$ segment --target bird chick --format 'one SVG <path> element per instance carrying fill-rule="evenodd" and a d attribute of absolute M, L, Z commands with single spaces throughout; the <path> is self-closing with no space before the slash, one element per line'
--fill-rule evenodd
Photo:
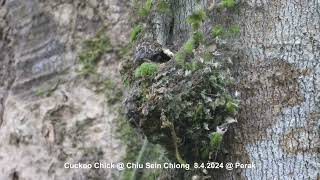
<path fill-rule="evenodd" d="M 162 63 L 169 61 L 173 56 L 173 53 L 169 50 L 162 47 L 163 46 L 156 42 L 143 41 L 143 42 L 137 45 L 135 50 L 134 57 L 134 62 L 138 64 L 142 64 L 145 60 L 149 60 L 153 62 Z"/>

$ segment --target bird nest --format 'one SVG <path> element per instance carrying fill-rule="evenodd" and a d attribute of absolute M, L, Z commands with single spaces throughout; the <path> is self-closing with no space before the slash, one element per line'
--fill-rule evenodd
<path fill-rule="evenodd" d="M 214 155 L 219 149 L 221 137 L 230 123 L 235 122 L 234 117 L 237 112 L 237 106 L 238 102 L 230 92 L 232 81 L 231 77 L 228 71 L 212 60 L 206 61 L 197 61 L 186 63 L 183 66 L 172 59 L 169 62 L 159 64 L 154 73 L 149 73 L 148 76 L 139 76 L 133 77 L 134 70 L 127 71 L 133 79 L 128 89 L 128 93 L 125 98 L 124 103 L 125 113 L 131 124 L 147 137 L 150 142 L 162 145 L 167 149 L 169 156 L 181 163 L 212 159 Z M 130 68 L 135 66 L 126 66 Z"/>

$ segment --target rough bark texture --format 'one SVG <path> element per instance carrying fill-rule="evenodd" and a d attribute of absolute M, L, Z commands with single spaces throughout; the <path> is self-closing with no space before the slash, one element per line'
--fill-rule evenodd
<path fill-rule="evenodd" d="M 107 105 L 105 95 L 97 92 L 91 84 L 77 73 L 77 56 L 85 39 L 92 38 L 101 27 L 107 26 L 105 32 L 110 38 L 114 51 L 105 54 L 98 66 L 98 72 L 103 72 L 104 76 L 116 82 L 120 81 L 118 70 L 118 58 L 115 48 L 127 42 L 129 29 L 128 20 L 128 6 L 126 1 L 84 1 L 80 0 L 72 1 L 9 0 L 0 2 L 0 133 L 0 179 L 21 179 L 25 180 L 44 179 L 110 179 L 113 173 L 119 173 L 110 169 L 89 170 L 83 169 L 64 169 L 64 163 L 82 163 L 101 160 L 108 162 L 120 162 L 125 151 L 124 147 L 116 136 L 114 118 L 118 115 Z M 51 94 L 46 96 L 40 96 L 40 91 Z"/>
<path fill-rule="evenodd" d="M 297 0 L 287 1 L 282 0 L 274 1 L 269 0 L 263 1 L 250 0 L 240 2 L 238 8 L 233 11 L 216 11 L 209 13 L 209 17 L 204 26 L 205 32 L 216 24 L 230 25 L 235 24 L 240 25 L 241 29 L 240 38 L 227 41 L 224 45 L 237 54 L 233 56 L 234 66 L 234 73 L 238 80 L 238 89 L 241 94 L 242 101 L 239 116 L 239 123 L 233 127 L 224 143 L 228 152 L 226 156 L 218 159 L 224 162 L 254 163 L 256 168 L 250 169 L 219 170 L 213 174 L 213 179 L 319 179 L 319 149 L 320 145 L 319 134 L 319 124 L 320 120 L 319 109 L 316 105 L 319 101 L 320 75 L 320 63 L 319 59 L 320 51 L 320 26 L 319 1 L 301 1 Z M 182 21 L 194 9 L 194 3 L 186 1 L 174 1 L 174 36 L 173 41 L 179 45 L 187 39 L 190 27 Z M 213 1 L 203 2 L 209 4 Z"/>
<path fill-rule="evenodd" d="M 237 63 L 236 74 L 239 78 L 238 88 L 241 93 L 242 102 L 238 125 L 233 128 L 234 135 L 229 135 L 229 143 L 231 143 L 231 156 L 226 161 L 254 162 L 257 167 L 253 169 L 236 170 L 219 174 L 220 178 L 227 179 L 237 179 L 241 177 L 245 179 L 319 179 L 319 149 L 320 145 L 319 136 L 319 110 L 316 106 L 320 85 L 320 65 L 319 57 L 320 53 L 319 18 L 319 1 L 270 1 L 246 1 L 241 4 L 239 17 L 237 18 L 241 28 L 240 46 L 235 46 L 234 50 L 239 52 L 240 57 Z"/>
<path fill-rule="evenodd" d="M 251 99 L 247 94 L 244 98 L 250 100 L 245 103 L 244 110 L 256 106 L 255 110 L 247 117 L 243 114 L 244 121 L 246 125 L 242 126 L 249 137 L 251 133 L 247 129 L 256 127 L 260 130 L 261 134 L 254 133 L 251 137 L 256 135 L 258 141 L 250 141 L 251 138 L 247 138 L 249 143 L 245 147 L 251 160 L 256 162 L 258 168 L 244 172 L 246 177 L 259 177 L 263 178 L 282 177 L 287 177 L 295 179 L 315 179 L 319 178 L 319 121 L 320 117 L 315 105 L 316 99 L 320 94 L 320 63 L 319 59 L 320 53 L 320 37 L 318 32 L 320 32 L 319 1 L 269 1 L 262 3 L 257 3 L 248 1 L 248 8 L 243 11 L 244 25 L 243 42 L 247 47 L 245 50 L 248 62 L 245 68 L 254 63 L 253 69 L 258 66 L 262 67 L 265 72 L 257 71 L 249 77 L 249 84 L 254 83 L 252 87 L 256 93 Z M 261 12 L 250 9 L 262 8 Z M 247 82 L 248 78 L 244 78 L 243 82 Z M 316 117 L 311 116 L 315 113 L 318 113 Z M 255 124 L 249 128 L 248 124 Z M 264 20 L 256 22 L 260 18 Z M 255 16 L 257 20 L 251 18 Z"/>
<path fill-rule="evenodd" d="M 77 56 L 83 40 L 94 36 L 100 27 L 107 24 L 106 33 L 110 38 L 112 46 L 116 47 L 127 43 L 129 30 L 129 6 L 127 1 L 111 0 L 98 1 L 66 0 L 53 1 L 45 0 L 0 0 L 0 179 L 23 179 L 27 180 L 44 179 L 110 179 L 113 173 L 110 169 L 91 170 L 77 169 L 64 169 L 64 162 L 74 163 L 101 160 L 108 162 L 120 161 L 125 151 L 120 141 L 114 137 L 114 117 L 118 115 L 105 103 L 105 96 L 96 92 L 87 79 L 77 76 Z M 231 50 L 238 55 L 233 57 L 235 74 L 238 79 L 238 89 L 241 93 L 242 104 L 238 124 L 234 125 L 224 143 L 228 154 L 218 159 L 225 162 L 251 162 L 256 164 L 254 169 L 217 170 L 213 175 L 213 179 L 319 179 L 319 110 L 316 105 L 320 90 L 320 0 L 248 0 L 240 3 L 239 12 L 227 11 L 209 13 L 204 28 L 206 33 L 215 23 L 239 24 L 241 28 L 240 38 L 235 41 L 228 42 Z M 173 44 L 178 47 L 189 37 L 191 29 L 184 20 L 196 6 L 193 0 L 175 0 L 170 16 L 157 16 L 156 22 L 162 22 L 155 29 L 158 41 L 163 44 Z M 98 71 L 119 83 L 117 52 L 113 51 L 104 55 L 98 66 Z M 36 96 L 38 90 L 54 91 L 47 97 Z M 206 7 L 211 3 L 203 0 L 202 4 Z"/>

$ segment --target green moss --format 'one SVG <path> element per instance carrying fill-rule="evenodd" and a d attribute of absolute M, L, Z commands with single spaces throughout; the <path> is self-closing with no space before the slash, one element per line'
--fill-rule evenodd
<path fill-rule="evenodd" d="M 140 65 L 135 71 L 135 76 L 136 78 L 143 77 L 148 77 L 153 75 L 157 72 L 158 68 L 158 64 L 154 63 L 144 63 Z"/>
<path fill-rule="evenodd" d="M 106 80 L 103 82 L 105 89 L 112 89 L 116 86 L 115 85 L 113 81 L 108 79 L 109 80 Z"/>
<path fill-rule="evenodd" d="M 198 104 L 194 109 L 193 116 L 193 120 L 195 121 L 199 121 L 203 118 L 203 114 L 204 108 L 203 104 Z"/>
<path fill-rule="evenodd" d="M 195 71 L 187 76 L 181 71 L 181 67 L 170 64 L 164 64 L 164 67 L 159 70 L 158 75 L 171 76 L 168 78 L 150 79 L 139 79 L 130 87 L 139 93 L 132 98 L 137 99 L 135 102 L 136 107 L 143 107 L 143 111 L 139 108 L 135 109 L 133 113 L 127 114 L 129 118 L 135 119 L 135 122 L 143 127 L 142 130 L 151 142 L 160 143 L 170 151 L 170 158 L 178 161 L 185 160 L 188 162 L 192 162 L 201 156 L 202 160 L 209 160 L 204 158 L 218 150 L 223 136 L 219 134 L 211 134 L 210 131 L 215 130 L 217 126 L 227 121 L 229 117 L 234 117 L 236 113 L 237 109 L 235 101 L 230 93 L 226 82 L 230 75 L 223 67 L 217 67 L 214 63 L 213 58 L 210 62 L 193 60 L 185 61 L 186 52 L 182 49 L 175 57 L 177 62 L 180 58 L 183 66 L 182 68 Z M 165 93 L 155 93 L 149 90 L 152 88 L 156 89 L 163 88 Z M 184 137 L 188 143 L 182 145 L 178 143 Z M 145 98 L 146 94 L 153 98 Z M 170 139 L 175 136 L 177 138 Z M 154 119 L 151 121 L 147 120 Z M 158 121 L 160 115 L 160 120 Z"/>
<path fill-rule="evenodd" d="M 228 101 L 226 104 L 226 109 L 228 113 L 233 113 L 237 110 L 235 110 L 235 106 L 232 102 Z"/>
<path fill-rule="evenodd" d="M 228 33 L 231 35 L 236 35 L 240 33 L 240 27 L 236 25 L 231 25 L 228 30 Z"/>
<path fill-rule="evenodd" d="M 205 61 L 200 61 L 197 56 L 193 57 L 194 50 L 198 48 L 198 45 L 204 41 L 204 35 L 199 30 L 206 16 L 204 9 L 196 8 L 198 9 L 187 18 L 188 23 L 193 27 L 193 34 L 182 46 L 175 56 L 175 60 L 177 64 L 169 64 L 178 68 L 167 67 L 165 62 L 158 70 L 158 64 L 150 63 L 144 63 L 136 69 L 132 68 L 131 75 L 133 80 L 129 88 L 136 91 L 133 101 L 137 99 L 135 112 L 126 114 L 129 118 L 143 127 L 139 129 L 151 142 L 160 144 L 168 150 L 168 156 L 171 160 L 179 162 L 184 159 L 188 162 L 192 162 L 201 156 L 202 160 L 208 160 L 210 155 L 218 150 L 223 139 L 223 135 L 216 132 L 210 133 L 226 120 L 229 117 L 233 117 L 236 113 L 238 109 L 238 104 L 229 94 L 228 78 L 230 75 L 222 67 L 214 65 L 216 63 L 211 52 L 202 51 Z M 230 34 L 234 34 L 240 31 L 232 26 L 225 33 L 223 27 L 219 25 L 212 28 L 212 36 L 217 37 Z M 155 1 L 158 12 L 166 12 L 170 5 L 166 0 Z M 227 8 L 235 6 L 235 1 L 223 0 L 222 5 Z M 151 88 L 162 88 L 166 90 L 165 95 L 160 93 L 157 94 L 150 91 Z M 171 133 L 167 129 L 161 116 L 167 117 L 168 122 L 172 124 Z M 136 79 L 136 78 L 153 76 L 159 74 L 160 79 L 154 79 L 146 78 Z M 146 1 L 143 14 L 145 15 L 149 14 Z M 191 70 L 192 74 L 180 73 L 189 71 L 181 71 L 181 67 L 185 70 Z M 181 155 L 173 159 L 174 154 L 173 149 Z M 140 170 L 145 174 L 139 177 L 151 178 L 150 176 L 146 176 L 145 171 Z M 183 139 L 187 143 L 183 144 L 179 142 Z M 153 174 L 154 180 L 159 176 Z M 163 74 L 170 77 L 160 77 Z M 161 112 L 160 123 L 158 120 Z M 126 177 L 131 177 L 129 172 Z M 163 72 L 168 70 L 169 68 L 171 72 Z M 170 139 L 176 136 L 175 140 Z"/>
<path fill-rule="evenodd" d="M 225 107 L 227 112 L 230 114 L 236 114 L 238 110 L 239 104 L 239 102 L 235 101 L 231 96 L 227 96 L 226 99 L 226 107 Z"/>
<path fill-rule="evenodd" d="M 153 0 L 146 0 L 146 1 L 143 6 L 139 11 L 139 16 L 144 17 L 148 16 L 152 8 L 152 6 Z"/>
<path fill-rule="evenodd" d="M 96 65 L 102 55 L 102 54 L 111 49 L 112 49 L 109 39 L 107 36 L 100 33 L 98 33 L 97 36 L 91 39 L 85 41 L 84 44 L 83 48 L 79 55 L 79 61 L 81 66 L 80 73 L 80 74 L 84 75 L 88 75 L 94 73 L 95 73 Z"/>
<path fill-rule="evenodd" d="M 222 36 L 224 32 L 223 31 L 223 27 L 221 25 L 217 25 L 213 27 L 211 33 L 214 38 L 217 37 Z"/>
<path fill-rule="evenodd" d="M 157 10 L 162 13 L 165 13 L 169 11 L 170 6 L 169 2 L 168 2 L 165 0 L 159 0 L 157 3 Z"/>
<path fill-rule="evenodd" d="M 45 89 L 41 88 L 36 90 L 35 93 L 36 96 L 41 97 L 47 97 L 51 96 L 53 92 L 57 89 L 61 82 L 59 81 L 61 80 L 57 81 L 55 85 L 52 87 Z"/>
<path fill-rule="evenodd" d="M 130 58 L 131 56 L 131 51 L 132 47 L 131 44 L 127 44 L 129 45 L 126 45 L 122 47 L 116 51 L 117 55 L 118 56 L 120 60 L 125 60 L 126 58 Z"/>
<path fill-rule="evenodd" d="M 193 39 L 189 39 L 183 46 L 183 51 L 187 54 L 192 54 L 192 52 L 194 48 L 194 40 Z"/>
<path fill-rule="evenodd" d="M 186 58 L 186 53 L 184 51 L 180 51 L 176 54 L 175 59 L 175 60 L 177 63 L 178 64 L 181 66 L 185 64 L 184 63 Z"/>
<path fill-rule="evenodd" d="M 183 65 L 183 66 L 186 70 L 190 70 L 192 72 L 196 71 L 202 68 L 203 68 L 203 67 L 202 63 L 201 63 L 195 59 L 192 59 L 191 62 L 188 62 Z"/>
<path fill-rule="evenodd" d="M 47 90 L 42 89 L 38 89 L 37 91 L 36 89 L 35 95 L 41 97 L 47 97 L 48 95 Z"/>
<path fill-rule="evenodd" d="M 136 25 L 132 30 L 130 34 L 130 41 L 133 42 L 137 39 L 138 35 L 143 31 L 143 27 L 140 25 Z"/>
<path fill-rule="evenodd" d="M 178 62 L 176 63 L 184 67 L 185 60 L 187 57 L 189 55 L 193 53 L 193 50 L 195 46 L 195 45 L 194 41 L 195 42 L 193 38 L 190 38 L 182 47 L 177 53 L 175 57 L 175 61 Z"/>
<path fill-rule="evenodd" d="M 203 42 L 204 38 L 204 36 L 202 32 L 198 31 L 197 31 L 193 33 L 193 36 L 194 44 L 197 45 Z"/>
<path fill-rule="evenodd" d="M 192 27 L 194 31 L 198 30 L 201 25 L 201 24 L 204 20 L 206 16 L 206 14 L 204 10 L 203 9 L 199 9 L 194 12 L 189 16 L 188 15 L 187 21 Z"/>
<path fill-rule="evenodd" d="M 236 3 L 235 0 L 222 0 L 222 7 L 227 8 L 231 8 L 235 7 Z"/>
<path fill-rule="evenodd" d="M 187 69 L 194 70 L 196 69 L 195 64 L 191 63 L 192 64 L 186 64 L 186 67 L 185 64 L 185 60 L 187 57 L 187 56 L 192 54 L 194 49 L 202 42 L 203 42 L 203 33 L 199 31 L 195 31 L 197 32 L 194 32 L 192 37 L 187 41 L 185 43 L 182 47 L 178 52 L 175 57 L 176 62 L 180 65 L 181 65 Z"/>
<path fill-rule="evenodd" d="M 123 81 L 123 85 L 127 88 L 130 86 L 130 83 L 128 79 L 124 79 Z"/>
<path fill-rule="evenodd" d="M 213 132 L 212 134 L 211 132 L 210 139 L 210 147 L 211 149 L 216 151 L 217 150 L 220 148 L 220 144 L 221 144 L 223 138 L 222 134 L 221 134 L 217 132 Z"/>
<path fill-rule="evenodd" d="M 207 50 L 206 49 L 204 53 L 203 51 L 202 57 L 204 60 L 205 61 L 209 61 L 213 59 L 214 57 L 212 53 L 209 51 Z"/>
<path fill-rule="evenodd" d="M 202 42 L 203 42 L 204 36 L 203 38 L 203 33 L 199 31 L 195 31 L 190 39 L 187 41 L 185 43 L 182 47 L 178 52 L 175 57 L 176 62 L 180 65 L 183 65 L 184 67 L 185 58 L 186 60 L 187 56 L 192 54 L 194 49 Z M 197 64 L 189 64 L 187 68 L 188 69 L 196 69 L 195 67 L 191 67 Z"/>

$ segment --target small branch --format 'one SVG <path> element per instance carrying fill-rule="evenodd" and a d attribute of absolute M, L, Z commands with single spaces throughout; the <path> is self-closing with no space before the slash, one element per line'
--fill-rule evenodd
<path fill-rule="evenodd" d="M 185 160 L 183 160 L 180 154 L 178 147 L 178 138 L 175 131 L 174 126 L 174 124 L 168 120 L 167 119 L 164 114 L 163 112 L 161 115 L 161 118 L 163 122 L 163 127 L 166 127 L 170 129 L 171 133 L 171 135 L 173 143 L 175 150 L 175 154 L 177 161 L 181 164 L 187 164 Z"/>
<path fill-rule="evenodd" d="M 175 148 L 175 153 L 177 161 L 181 164 L 186 164 L 186 161 L 182 159 L 182 158 L 179 152 L 178 147 L 177 141 L 178 139 L 176 133 L 174 129 L 174 127 L 173 123 L 169 123 L 171 124 L 170 127 L 172 138 L 173 143 Z"/>

